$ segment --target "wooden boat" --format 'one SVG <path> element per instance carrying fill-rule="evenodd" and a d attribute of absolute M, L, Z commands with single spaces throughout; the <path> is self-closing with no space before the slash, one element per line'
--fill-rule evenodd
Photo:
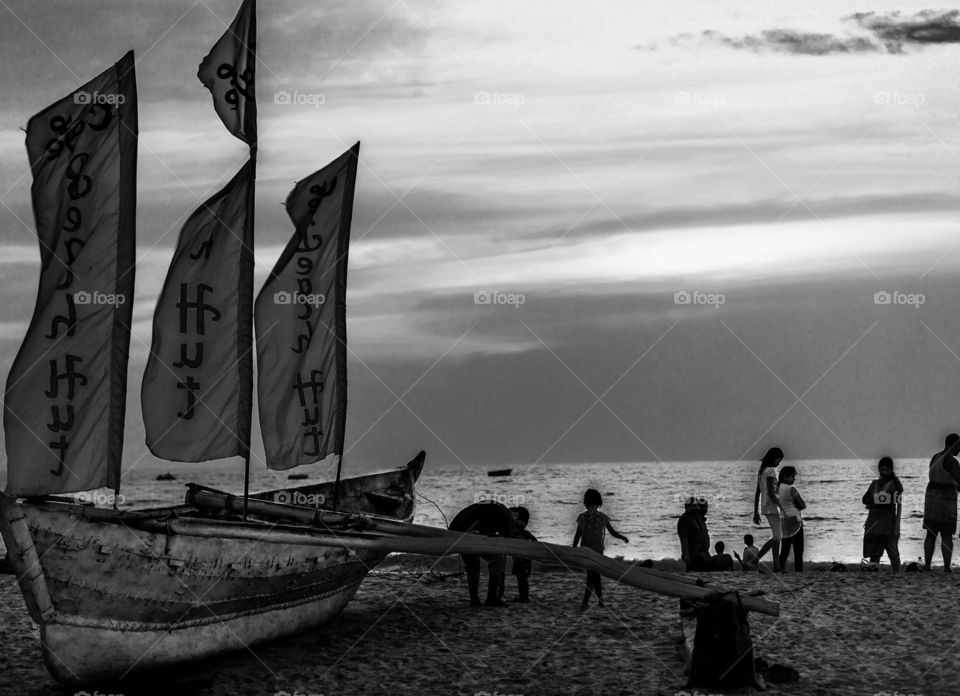
<path fill-rule="evenodd" d="M 512 468 L 506 468 L 504 469 L 490 470 L 486 473 L 490 477 L 501 477 L 510 476 L 512 472 Z"/>
<path fill-rule="evenodd" d="M 0 497 L 0 530 L 31 618 L 39 625 L 43 658 L 53 677 L 69 684 L 116 683 L 150 671 L 237 650 L 319 626 L 337 615 L 353 596 L 365 575 L 391 551 L 429 554 L 496 553 L 567 562 L 649 590 L 696 599 L 713 592 L 693 581 L 641 568 L 589 551 L 511 539 L 492 539 L 411 524 L 415 486 L 425 460 L 423 451 L 401 470 L 363 476 L 341 477 L 346 408 L 346 286 L 347 254 L 359 145 L 297 184 L 285 204 L 297 230 L 253 303 L 252 233 L 257 139 L 253 77 L 256 20 L 254 0 L 245 0 L 232 26 L 201 64 L 198 75 L 213 94 L 218 115 L 231 132 L 250 146 L 250 159 L 223 190 L 203 204 L 184 224 L 154 317 L 154 336 L 141 397 L 148 448 L 170 461 L 206 461 L 237 456 L 244 458 L 244 495 L 236 496 L 191 484 L 184 505 L 125 511 L 78 504 L 60 495 L 108 487 L 119 493 L 131 303 L 78 305 L 74 293 L 132 297 L 135 229 L 136 99 L 133 52 L 85 86 L 86 100 L 70 94 L 30 120 L 27 131 L 38 233 L 45 258 L 34 316 L 7 381 L 4 422 L 8 457 L 7 489 Z M 258 398 L 268 468 L 282 471 L 338 455 L 336 481 L 249 494 L 253 313 L 257 313 Z M 202 331 L 206 316 L 222 314 L 206 293 L 219 284 L 224 314 L 233 309 L 228 325 Z M 119 211 L 120 215 L 96 215 L 84 228 L 79 203 Z M 95 92 L 122 95 L 115 108 L 88 100 Z M 77 249 L 91 250 L 98 264 L 74 263 Z M 81 371 L 99 365 L 108 379 L 89 381 Z M 195 393 L 201 382 L 218 387 L 207 402 Z M 758 610 L 775 611 L 761 600 L 750 600 Z M 90 160 L 93 177 L 79 174 Z"/>
<path fill-rule="evenodd" d="M 177 477 L 173 473 L 168 472 L 157 475 L 155 479 L 157 481 L 174 481 Z"/>
<path fill-rule="evenodd" d="M 393 525 L 411 521 L 415 486 L 426 456 L 423 452 L 398 471 L 342 477 L 346 407 L 346 272 L 359 144 L 296 185 L 285 205 L 296 230 L 254 303 L 253 288 L 253 233 L 257 139 L 254 76 L 256 36 L 255 0 L 244 0 L 234 22 L 201 63 L 197 76 L 211 92 L 217 114 L 230 132 L 250 147 L 250 158 L 225 187 L 184 222 L 155 312 L 153 340 L 140 397 L 148 448 L 158 457 L 179 463 L 243 457 L 244 495 L 223 495 L 218 504 L 196 505 L 211 491 L 192 485 L 185 504 L 130 512 L 78 504 L 62 495 L 107 487 L 120 492 L 134 268 L 137 103 L 133 53 L 29 120 L 27 131 L 28 154 L 34 176 L 33 201 L 43 262 L 34 317 L 7 380 L 4 421 L 9 465 L 6 491 L 0 495 L 0 531 L 32 620 L 40 626 L 43 659 L 54 678 L 72 684 L 115 682 L 135 674 L 246 647 L 323 624 L 340 612 L 388 550 L 298 544 L 311 527 L 277 530 L 290 507 L 316 517 L 327 535 L 374 518 Z M 255 343 L 260 364 L 258 394 L 267 467 L 280 471 L 338 456 L 336 481 L 248 494 Z M 90 103 L 90 93 L 117 94 L 111 103 Z M 76 293 L 124 300 L 91 304 Z"/>
<path fill-rule="evenodd" d="M 40 627 L 44 663 L 55 679 L 75 685 L 120 680 L 142 672 L 236 650 L 319 626 L 336 616 L 349 602 L 366 574 L 386 557 L 388 550 L 341 547 L 320 548 L 289 542 L 289 529 L 279 533 L 274 515 L 249 513 L 246 522 L 225 503 L 220 509 L 187 504 L 149 510 L 119 511 L 78 504 L 54 497 L 34 502 L 19 502 L 0 493 L 0 529 L 31 617 Z M 403 522 L 412 519 L 414 485 L 425 463 L 423 451 L 403 469 L 340 480 L 340 510 L 348 520 L 358 512 Z M 298 499 L 329 499 L 334 493 L 332 482 L 250 496 L 255 500 Z M 224 525 L 256 535 L 255 547 L 249 538 L 225 538 L 219 530 L 205 531 L 203 525 Z M 173 524 L 201 529 L 193 534 L 174 531 Z"/>

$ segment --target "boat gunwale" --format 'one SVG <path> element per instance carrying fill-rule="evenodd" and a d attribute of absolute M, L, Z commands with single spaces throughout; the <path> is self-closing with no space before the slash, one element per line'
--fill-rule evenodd
<path fill-rule="evenodd" d="M 103 522 L 123 522 L 129 520 L 148 520 L 166 517 L 189 518 L 195 516 L 205 519 L 205 514 L 200 507 L 187 503 L 140 509 L 126 510 L 98 507 L 92 503 L 79 503 L 72 499 L 57 495 L 40 497 L 20 497 L 11 499 L 19 504 L 47 510 L 68 512 L 92 521 Z M 341 483 L 349 482 L 355 485 L 362 482 L 397 474 L 401 475 L 409 471 L 413 471 L 413 484 L 419 477 L 423 464 L 419 454 L 410 463 L 379 472 L 373 472 L 342 480 Z M 266 490 L 249 494 L 250 499 L 264 500 L 261 496 L 273 494 L 279 491 L 303 491 L 336 485 L 334 481 L 321 481 L 302 486 Z M 403 520 L 408 518 L 322 508 L 317 509 L 333 513 L 375 518 L 380 517 L 393 520 Z M 242 495 L 231 494 L 199 484 L 185 482 L 184 486 L 187 490 L 198 489 L 215 492 L 242 499 Z M 301 509 L 314 509 L 300 506 L 271 502 L 272 505 Z"/>

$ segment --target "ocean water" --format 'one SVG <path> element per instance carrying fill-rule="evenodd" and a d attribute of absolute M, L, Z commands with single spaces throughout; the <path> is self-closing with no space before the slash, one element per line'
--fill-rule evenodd
<path fill-rule="evenodd" d="M 710 503 L 707 522 L 712 542 L 724 541 L 728 550 L 742 551 L 742 535 L 752 532 L 759 546 L 769 536 L 767 526 L 754 526 L 752 516 L 758 462 L 580 463 L 513 465 L 511 477 L 488 477 L 485 470 L 431 466 L 429 456 L 418 486 L 416 523 L 440 526 L 471 502 L 493 499 L 512 505 L 523 505 L 531 511 L 530 532 L 545 541 L 569 545 L 574 535 L 576 516 L 583 510 L 582 495 L 587 488 L 596 488 L 604 497 L 603 511 L 611 518 L 614 528 L 629 537 L 629 544 L 607 537 L 607 555 L 639 559 L 679 558 L 676 524 L 685 495 L 704 496 Z M 860 500 L 876 473 L 876 462 L 853 460 L 786 461 L 800 471 L 795 484 L 807 503 L 805 518 L 805 559 L 817 561 L 859 562 L 866 511 Z M 235 493 L 242 493 L 242 472 L 238 464 L 142 465 L 125 472 L 119 508 L 144 508 L 183 502 L 185 482 L 191 481 Z M 900 552 L 906 562 L 922 555 L 922 511 L 928 459 L 897 460 L 897 472 L 905 488 Z M 310 480 L 289 482 L 285 472 L 252 471 L 251 491 L 327 480 L 331 475 L 306 467 Z M 95 493 L 94 503 L 112 506 L 109 490 Z M 168 471 L 178 476 L 176 481 L 155 481 L 156 475 Z"/>
<path fill-rule="evenodd" d="M 712 543 L 723 540 L 728 551 L 743 551 L 743 534 L 753 534 L 759 547 L 769 536 L 769 527 L 753 525 L 753 503 L 759 462 L 721 462 L 614 463 L 515 465 L 511 476 L 501 479 L 462 469 L 429 470 L 429 462 L 417 491 L 435 502 L 449 520 L 465 504 L 492 497 L 509 505 L 524 505 L 532 512 L 528 529 L 542 541 L 571 544 L 584 491 L 593 487 L 603 494 L 603 510 L 611 519 L 614 528 L 629 538 L 628 544 L 607 536 L 606 555 L 638 559 L 680 558 L 676 525 L 685 495 L 700 495 L 709 501 L 707 524 Z M 866 510 L 860 501 L 876 473 L 876 462 L 852 460 L 809 461 L 784 461 L 799 470 L 795 484 L 808 506 L 804 513 L 805 560 L 860 562 Z M 899 552 L 906 562 L 922 556 L 923 495 L 927 480 L 928 459 L 897 460 L 895 469 L 905 488 Z M 415 521 L 432 525 L 443 524 L 438 507 L 420 500 Z M 934 561 L 939 563 L 939 548 Z"/>

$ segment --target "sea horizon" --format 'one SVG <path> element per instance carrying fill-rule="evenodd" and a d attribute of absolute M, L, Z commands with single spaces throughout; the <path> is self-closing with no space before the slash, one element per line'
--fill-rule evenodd
<path fill-rule="evenodd" d="M 724 541 L 728 553 L 743 551 L 743 534 L 752 534 L 759 546 L 770 535 L 766 524 L 753 525 L 752 508 L 758 462 L 738 461 L 653 462 L 549 463 L 492 466 L 488 469 L 513 469 L 510 476 L 489 477 L 486 468 L 471 470 L 459 464 L 432 465 L 429 456 L 417 486 L 416 523 L 443 527 L 460 509 L 474 502 L 495 501 L 511 506 L 522 505 L 531 511 L 530 531 L 542 541 L 570 545 L 584 490 L 595 487 L 604 497 L 603 511 L 612 519 L 615 528 L 630 539 L 628 545 L 607 537 L 606 555 L 642 560 L 676 559 L 680 555 L 675 521 L 683 511 L 683 498 L 693 495 L 708 500 L 707 523 L 712 542 Z M 862 559 L 861 543 L 866 511 L 860 499 L 877 472 L 874 460 L 831 459 L 827 460 L 784 460 L 799 470 L 796 485 L 809 505 L 805 512 L 805 560 L 857 563 Z M 120 509 L 148 508 L 183 503 L 186 482 L 195 482 L 235 494 L 243 494 L 242 466 L 203 463 L 183 464 L 145 462 L 125 473 L 117 503 Z M 905 562 L 916 560 L 922 553 L 923 496 L 927 480 L 927 458 L 896 459 L 897 473 L 905 486 L 900 553 Z M 255 492 L 333 480 L 336 471 L 310 467 L 277 473 L 251 467 L 251 490 Z M 113 506 L 113 491 L 101 489 L 69 496 L 80 502 L 92 502 L 104 508 Z M 176 480 L 156 481 L 157 475 L 172 473 Z M 297 474 L 307 473 L 306 481 L 287 478 Z"/>

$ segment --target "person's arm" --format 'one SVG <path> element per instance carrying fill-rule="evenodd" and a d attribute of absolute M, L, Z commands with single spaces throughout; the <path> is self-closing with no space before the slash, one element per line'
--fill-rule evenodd
<path fill-rule="evenodd" d="M 581 539 L 581 529 L 580 522 L 578 519 L 577 524 L 577 528 L 573 542 L 573 547 L 575 548 L 579 546 Z"/>
<path fill-rule="evenodd" d="M 803 510 L 807 507 L 799 492 L 794 486 L 792 489 L 792 493 L 794 504 L 798 510 Z"/>
<path fill-rule="evenodd" d="M 895 508 L 896 512 L 895 531 L 894 535 L 897 540 L 899 540 L 901 531 L 902 498 L 903 487 L 899 479 L 896 479 L 896 499 Z"/>
<path fill-rule="evenodd" d="M 685 563 L 687 563 L 689 558 L 689 549 L 687 535 L 687 531 L 685 527 L 684 520 L 680 519 L 678 522 L 677 532 L 680 539 L 681 549 L 681 560 Z"/>
<path fill-rule="evenodd" d="M 950 457 L 947 461 L 945 468 L 951 475 L 954 479 L 959 490 L 960 488 L 960 465 L 957 461 L 956 458 Z"/>
<path fill-rule="evenodd" d="M 874 503 L 874 484 L 872 481 L 866 492 L 862 498 L 862 504 L 869 507 Z"/>
<path fill-rule="evenodd" d="M 757 484 L 755 493 L 754 506 L 754 514 L 753 518 L 755 524 L 760 524 L 760 520 L 759 503 L 761 493 L 760 484 L 760 479 L 758 474 Z"/>
<path fill-rule="evenodd" d="M 777 494 L 776 485 L 772 476 L 766 478 L 766 484 L 768 495 L 770 498 L 776 505 L 779 511 L 782 513 L 783 509 L 779 499 L 779 495 Z"/>
<path fill-rule="evenodd" d="M 734 549 L 733 555 L 737 561 L 740 567 L 741 571 L 746 572 L 746 566 L 743 560 Z"/>
<path fill-rule="evenodd" d="M 626 543 L 629 541 L 627 537 L 621 534 L 614 529 L 608 519 L 606 523 L 606 528 L 609 533 L 616 538 L 617 538 Z"/>

